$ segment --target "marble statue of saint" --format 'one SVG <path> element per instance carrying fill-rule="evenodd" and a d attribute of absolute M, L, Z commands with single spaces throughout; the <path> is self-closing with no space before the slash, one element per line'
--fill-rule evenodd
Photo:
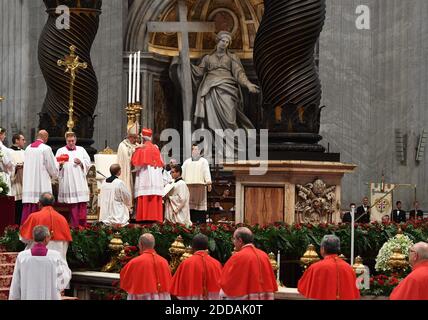
<path fill-rule="evenodd" d="M 234 131 L 239 128 L 248 129 L 254 129 L 253 125 L 243 112 L 243 99 L 241 87 L 245 87 L 252 93 L 259 93 L 259 87 L 249 81 L 239 58 L 228 50 L 232 40 L 232 34 L 226 31 L 222 31 L 217 34 L 216 40 L 217 42 L 216 48 L 213 52 L 203 57 L 199 65 L 191 65 L 192 73 L 192 80 L 195 92 L 194 124 L 204 123 L 205 126 L 212 130 L 219 129 L 231 129 Z M 177 57 L 172 60 L 172 71 L 174 66 L 180 64 L 180 59 Z"/>

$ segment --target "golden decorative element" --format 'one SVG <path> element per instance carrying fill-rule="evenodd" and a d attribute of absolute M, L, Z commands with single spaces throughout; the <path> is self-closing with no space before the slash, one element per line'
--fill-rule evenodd
<path fill-rule="evenodd" d="M 390 257 L 387 263 L 391 268 L 393 270 L 397 271 L 401 271 L 407 268 L 408 264 L 408 262 L 405 255 L 404 255 L 399 247 L 397 247 L 393 249 L 393 253 Z"/>
<path fill-rule="evenodd" d="M 5 99 L 5 97 L 4 96 L 0 96 L 0 102 L 4 101 Z"/>
<path fill-rule="evenodd" d="M 136 120 L 137 123 L 141 125 L 140 126 L 142 125 L 141 120 L 141 113 L 143 109 L 143 107 L 141 103 L 135 103 L 134 105 L 134 109 Z"/>
<path fill-rule="evenodd" d="M 134 125 L 136 121 L 136 116 L 134 106 L 132 103 L 129 103 L 125 108 L 125 109 L 127 116 L 127 131 L 134 126 Z"/>
<path fill-rule="evenodd" d="M 127 116 L 127 130 L 128 132 L 130 128 L 134 127 L 136 123 L 137 123 L 140 128 L 141 126 L 141 112 L 143 108 L 142 104 L 138 102 L 139 103 L 128 103 L 128 104 L 125 108 L 125 109 Z"/>
<path fill-rule="evenodd" d="M 359 256 L 358 255 L 355 259 L 354 265 L 352 266 L 357 277 L 365 272 L 365 266 L 363 264 L 363 259 Z"/>
<path fill-rule="evenodd" d="M 106 147 L 104 150 L 99 152 L 98 154 L 103 154 L 112 155 L 116 153 L 110 148 L 110 147 Z"/>
<path fill-rule="evenodd" d="M 328 186 L 321 179 L 317 179 L 312 183 L 308 183 L 304 186 L 299 184 L 296 185 L 296 195 L 297 195 L 295 208 L 298 220 L 301 223 L 319 223 L 323 222 L 326 223 L 331 221 L 336 205 L 336 186 Z"/>
<path fill-rule="evenodd" d="M 315 246 L 311 244 L 309 244 L 306 251 L 300 260 L 300 263 L 303 267 L 305 269 L 311 265 L 312 264 L 319 261 L 320 259 L 316 251 L 315 250 Z"/>
<path fill-rule="evenodd" d="M 341 255 L 340 253 L 339 258 L 345 261 L 349 260 L 342 254 Z"/>
<path fill-rule="evenodd" d="M 276 258 L 275 254 L 272 252 L 268 254 L 270 263 L 274 272 L 275 276 L 275 277 L 277 280 L 278 287 L 279 286 L 281 286 L 281 284 L 279 280 L 279 276 L 278 273 L 280 272 Z"/>
<path fill-rule="evenodd" d="M 180 261 L 181 262 L 182 262 L 187 259 L 193 256 L 193 251 L 191 247 L 189 246 L 187 247 L 186 248 L 184 254 L 181 256 Z"/>
<path fill-rule="evenodd" d="M 58 60 L 56 65 L 65 67 L 65 73 L 70 73 L 70 87 L 69 110 L 69 119 L 67 123 L 67 128 L 68 128 L 67 132 L 72 132 L 75 125 L 73 118 L 74 108 L 74 85 L 77 73 L 79 69 L 86 69 L 89 65 L 85 62 L 79 62 L 79 56 L 76 55 L 75 52 L 77 48 L 73 45 L 69 46 L 70 54 L 66 56 L 64 60 Z"/>
<path fill-rule="evenodd" d="M 117 266 L 119 262 L 119 258 L 122 253 L 122 251 L 124 248 L 120 233 L 116 232 L 110 242 L 109 247 L 108 245 L 109 248 L 112 252 L 112 256 L 111 261 L 104 266 L 101 271 L 104 272 L 110 272 Z"/>
<path fill-rule="evenodd" d="M 399 238 L 403 236 L 403 232 L 400 226 L 398 228 L 396 237 Z"/>
<path fill-rule="evenodd" d="M 276 259 L 275 254 L 271 252 L 271 253 L 268 254 L 269 258 L 269 260 L 274 271 L 275 274 L 278 270 L 278 267 Z"/>
<path fill-rule="evenodd" d="M 174 273 L 178 267 L 180 263 L 180 259 L 183 254 L 185 253 L 186 249 L 183 239 L 180 234 L 173 243 L 169 249 L 169 251 L 171 258 L 170 267 L 172 272 Z"/>

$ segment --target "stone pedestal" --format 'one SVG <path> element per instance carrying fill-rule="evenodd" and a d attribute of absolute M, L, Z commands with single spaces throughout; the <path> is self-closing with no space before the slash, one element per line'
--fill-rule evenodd
<path fill-rule="evenodd" d="M 231 164 L 224 164 L 224 170 L 233 172 L 236 178 L 236 210 L 235 223 L 258 224 L 263 225 L 279 221 L 291 224 L 296 222 L 296 203 L 297 195 L 296 186 L 311 183 L 318 179 L 324 181 L 327 187 L 335 186 L 334 194 L 335 198 L 333 207 L 332 222 L 340 222 L 341 182 L 345 173 L 352 173 L 356 167 L 355 165 L 336 162 L 328 162 L 286 160 L 282 161 L 268 161 L 264 162 L 254 161 L 244 161 Z M 261 163 L 267 165 L 267 172 L 262 175 L 255 175 L 250 174 L 250 170 L 260 166 Z"/>

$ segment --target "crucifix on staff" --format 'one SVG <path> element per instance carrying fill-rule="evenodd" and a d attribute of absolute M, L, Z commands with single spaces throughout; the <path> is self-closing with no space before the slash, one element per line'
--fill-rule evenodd
<path fill-rule="evenodd" d="M 74 85 L 77 73 L 79 69 L 86 69 L 88 66 L 86 62 L 79 62 L 79 56 L 76 55 L 75 52 L 77 48 L 72 44 L 70 47 L 70 54 L 66 56 L 64 60 L 58 60 L 57 62 L 58 66 L 66 67 L 65 69 L 65 73 L 70 73 L 70 87 L 69 110 L 69 119 L 67 123 L 67 128 L 68 128 L 67 132 L 72 132 L 75 125 L 73 118 L 74 108 Z"/>

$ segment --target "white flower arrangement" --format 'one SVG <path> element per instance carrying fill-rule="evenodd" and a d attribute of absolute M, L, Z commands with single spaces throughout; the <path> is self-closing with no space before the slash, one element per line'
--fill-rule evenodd
<path fill-rule="evenodd" d="M 387 272 L 392 271 L 388 264 L 390 258 L 393 253 L 393 249 L 398 247 L 401 251 L 406 257 L 407 260 L 410 247 L 414 244 L 412 240 L 407 236 L 403 234 L 399 234 L 394 237 L 390 239 L 383 245 L 378 254 L 376 258 L 376 262 L 375 267 L 376 271 L 380 271 Z"/>
<path fill-rule="evenodd" d="M 8 194 L 9 190 L 9 187 L 8 186 L 3 178 L 2 173 L 0 173 L 0 196 L 4 196 Z"/>

